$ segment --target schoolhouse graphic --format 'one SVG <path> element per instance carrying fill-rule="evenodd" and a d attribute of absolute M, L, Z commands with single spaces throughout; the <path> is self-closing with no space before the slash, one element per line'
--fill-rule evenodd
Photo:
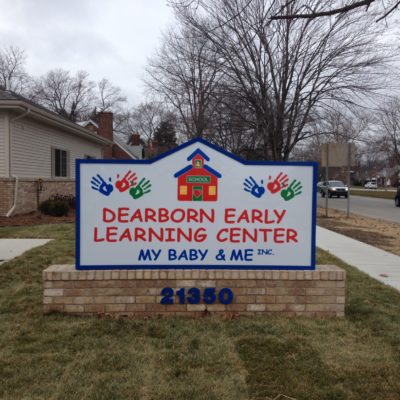
<path fill-rule="evenodd" d="M 210 159 L 204 152 L 199 149 L 197 149 L 186 159 L 192 163 L 173 175 L 178 179 L 178 201 L 217 201 L 218 193 L 218 180 L 222 175 L 204 163 L 210 161 Z"/>

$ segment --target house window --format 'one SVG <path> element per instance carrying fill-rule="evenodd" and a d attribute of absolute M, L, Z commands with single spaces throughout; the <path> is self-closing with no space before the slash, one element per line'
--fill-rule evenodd
<path fill-rule="evenodd" d="M 64 150 L 58 149 L 53 149 L 53 176 L 58 177 L 67 177 L 68 175 L 68 152 Z"/>
<path fill-rule="evenodd" d="M 186 185 L 182 185 L 181 187 L 180 185 L 180 195 L 187 195 L 187 187 Z"/>
<path fill-rule="evenodd" d="M 215 196 L 216 194 L 216 186 L 209 186 L 208 190 L 209 192 L 208 194 L 211 196 Z"/>

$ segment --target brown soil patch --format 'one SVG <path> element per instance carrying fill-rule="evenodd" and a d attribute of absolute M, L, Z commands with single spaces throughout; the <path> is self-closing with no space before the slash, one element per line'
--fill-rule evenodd
<path fill-rule="evenodd" d="M 325 218 L 325 209 L 319 208 L 317 212 L 317 224 L 320 226 L 360 241 L 374 246 L 389 252 L 396 254 L 400 256 L 400 224 L 387 222 L 385 221 L 365 217 L 354 214 L 350 214 L 349 218 L 346 217 L 346 213 L 340 211 L 329 209 L 329 217 Z"/>
<path fill-rule="evenodd" d="M 48 224 L 69 223 L 75 222 L 75 210 L 70 210 L 68 216 L 60 217 L 56 217 L 42 214 L 38 211 L 27 214 L 18 215 L 7 218 L 8 217 L 0 217 L 0 227 L 9 226 L 23 226 Z"/>

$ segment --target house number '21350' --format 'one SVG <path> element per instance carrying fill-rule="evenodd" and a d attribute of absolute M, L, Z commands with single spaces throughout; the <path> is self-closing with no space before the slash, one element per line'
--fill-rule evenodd
<path fill-rule="evenodd" d="M 202 293 L 202 290 L 198 288 L 179 288 L 175 293 L 173 288 L 167 287 L 162 289 L 161 294 L 162 297 L 160 303 L 166 305 L 170 304 L 174 304 L 174 295 L 176 295 L 178 299 L 179 304 L 198 304 L 202 302 L 205 304 L 213 304 L 217 302 L 224 304 L 228 304 L 232 303 L 234 296 L 233 291 L 229 288 L 223 288 L 218 291 L 214 288 L 204 288 Z"/>

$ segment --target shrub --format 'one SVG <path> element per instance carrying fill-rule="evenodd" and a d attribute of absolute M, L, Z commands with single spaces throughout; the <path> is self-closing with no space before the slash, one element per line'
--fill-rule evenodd
<path fill-rule="evenodd" d="M 68 208 L 75 209 L 75 196 L 71 195 L 66 195 L 56 194 L 49 199 L 52 200 L 58 200 L 66 202 L 69 206 L 70 207 Z"/>
<path fill-rule="evenodd" d="M 49 215 L 50 211 L 51 204 L 51 200 L 46 200 L 42 202 L 41 202 L 39 206 L 39 209 L 41 213 Z"/>
<path fill-rule="evenodd" d="M 60 200 L 50 199 L 49 200 L 43 201 L 39 206 L 39 210 L 44 214 L 54 216 L 67 216 L 70 208 L 68 202 L 64 200 Z"/>

